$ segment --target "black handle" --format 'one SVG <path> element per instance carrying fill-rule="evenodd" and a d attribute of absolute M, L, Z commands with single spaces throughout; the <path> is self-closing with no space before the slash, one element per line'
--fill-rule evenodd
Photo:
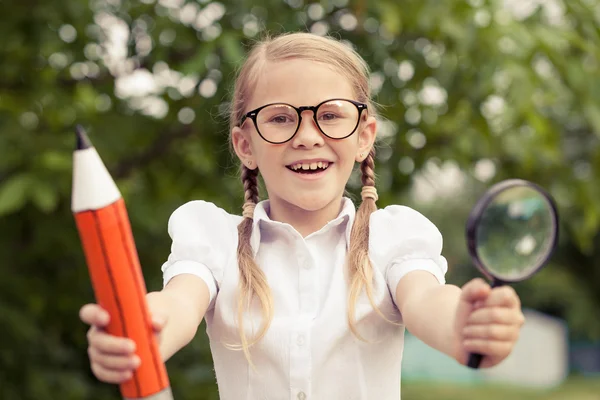
<path fill-rule="evenodd" d="M 483 355 L 475 353 L 473 353 L 469 355 L 469 357 L 467 365 L 468 367 L 474 369 L 478 369 L 481 362 L 483 358 Z"/>

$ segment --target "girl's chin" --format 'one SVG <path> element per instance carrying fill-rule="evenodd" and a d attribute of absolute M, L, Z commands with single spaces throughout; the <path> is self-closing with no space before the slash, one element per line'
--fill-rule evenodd
<path fill-rule="evenodd" d="M 293 196 L 289 199 L 289 203 L 298 208 L 302 210 L 312 212 L 316 212 L 322 210 L 328 206 L 333 202 L 337 200 L 341 203 L 341 196 L 330 195 L 326 195 L 322 193 L 314 196 L 304 196 L 301 198 L 296 198 Z"/>

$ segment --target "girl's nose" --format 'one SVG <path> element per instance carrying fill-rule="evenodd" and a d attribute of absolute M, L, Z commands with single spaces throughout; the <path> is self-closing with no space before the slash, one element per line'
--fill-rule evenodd
<path fill-rule="evenodd" d="M 313 112 L 309 110 L 302 112 L 302 119 L 297 132 L 292 141 L 292 145 L 295 147 L 300 147 L 311 148 L 317 146 L 322 146 L 324 143 L 324 138 L 313 118 Z"/>

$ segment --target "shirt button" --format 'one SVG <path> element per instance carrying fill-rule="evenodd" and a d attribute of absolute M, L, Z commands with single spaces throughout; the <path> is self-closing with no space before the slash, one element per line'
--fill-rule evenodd
<path fill-rule="evenodd" d="M 308 269 L 307 270 L 311 268 L 312 266 L 311 262 L 307 260 L 305 261 L 304 261 L 302 265 L 304 269 Z"/>
<path fill-rule="evenodd" d="M 305 342 L 304 336 L 303 335 L 299 335 L 297 338 L 297 345 L 299 346 L 303 346 Z"/>
<path fill-rule="evenodd" d="M 305 400 L 306 398 L 306 394 L 303 392 L 299 392 L 297 395 L 298 400 Z"/>

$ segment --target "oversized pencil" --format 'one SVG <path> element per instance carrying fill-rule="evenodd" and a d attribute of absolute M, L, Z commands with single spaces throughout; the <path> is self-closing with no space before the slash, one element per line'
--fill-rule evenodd
<path fill-rule="evenodd" d="M 135 370 L 132 378 L 119 385 L 123 399 L 172 400 L 172 396 L 168 376 L 155 339 L 145 296 L 147 291 L 142 274 L 125 204 L 117 187 L 101 159 L 82 128 L 78 127 L 76 132 L 77 136 L 77 145 L 73 158 L 72 209 L 83 248 L 96 300 L 110 315 L 110 321 L 107 327 L 107 333 L 132 339 L 136 344 L 136 354 L 141 358 L 141 365 Z"/>

